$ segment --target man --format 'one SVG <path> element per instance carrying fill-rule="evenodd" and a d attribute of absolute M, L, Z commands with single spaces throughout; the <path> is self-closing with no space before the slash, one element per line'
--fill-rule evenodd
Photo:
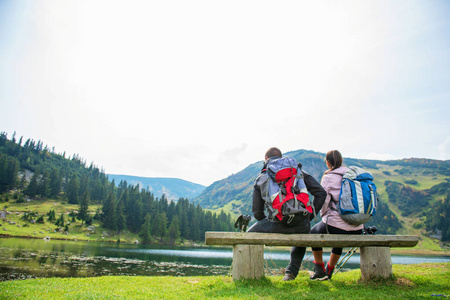
<path fill-rule="evenodd" d="M 283 233 L 290 234 L 309 233 L 310 229 L 310 220 L 314 219 L 314 214 L 304 217 L 294 217 L 289 226 L 284 222 L 280 221 L 276 218 L 270 220 L 265 213 L 265 207 L 266 203 L 262 195 L 267 195 L 267 191 L 262 190 L 268 185 L 263 183 L 269 180 L 266 170 L 266 166 L 273 160 L 281 158 L 283 153 L 277 148 L 273 147 L 268 150 L 265 155 L 265 163 L 261 173 L 255 181 L 253 192 L 253 203 L 252 210 L 257 222 L 249 228 L 247 232 Z M 319 212 L 326 198 L 326 193 L 319 183 L 310 175 L 303 171 L 303 179 L 307 189 L 314 197 L 312 204 L 314 211 Z M 283 279 L 285 281 L 294 280 L 298 274 L 306 249 L 305 247 L 292 247 L 291 252 L 291 257 L 290 262 L 286 269 L 286 273 Z"/>

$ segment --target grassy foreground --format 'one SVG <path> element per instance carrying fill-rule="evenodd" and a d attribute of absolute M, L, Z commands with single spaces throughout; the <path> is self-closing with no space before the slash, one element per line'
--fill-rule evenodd
<path fill-rule="evenodd" d="M 331 281 L 316 282 L 310 281 L 307 271 L 302 271 L 295 281 L 283 282 L 280 276 L 271 276 L 261 280 L 244 280 L 234 282 L 231 277 L 221 276 L 189 277 L 171 277 L 167 276 L 153 277 L 136 277 L 114 276 L 83 278 L 58 278 L 36 279 L 0 282 L 0 299 L 206 299 L 210 298 L 221 299 L 297 299 L 301 298 L 314 299 L 388 299 L 392 298 L 411 299 L 436 298 L 436 296 L 450 296 L 450 263 L 442 263 L 432 264 L 427 263 L 414 265 L 393 265 L 394 275 L 392 279 L 365 283 L 360 281 L 360 269 L 336 274 Z"/>

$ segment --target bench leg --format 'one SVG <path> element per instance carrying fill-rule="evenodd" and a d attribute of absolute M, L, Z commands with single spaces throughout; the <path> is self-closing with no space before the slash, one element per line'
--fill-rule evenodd
<path fill-rule="evenodd" d="M 264 277 L 264 245 L 247 245 L 242 244 L 238 245 L 233 245 L 233 253 L 232 274 L 233 280 L 244 279 L 258 279 Z"/>
<path fill-rule="evenodd" d="M 360 257 L 361 277 L 364 282 L 373 278 L 388 278 L 393 275 L 392 268 L 392 264 L 390 252 L 390 247 L 360 247 Z"/>

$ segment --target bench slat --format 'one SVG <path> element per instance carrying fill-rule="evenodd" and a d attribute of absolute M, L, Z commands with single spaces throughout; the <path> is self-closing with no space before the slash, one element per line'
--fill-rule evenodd
<path fill-rule="evenodd" d="M 419 240 L 419 236 L 409 235 L 358 235 L 324 234 L 289 234 L 234 232 L 205 232 L 205 241 L 207 245 L 229 245 L 246 244 L 255 245 L 278 246 L 318 247 L 356 247 L 373 246 L 396 247 L 413 247 L 417 245 Z"/>

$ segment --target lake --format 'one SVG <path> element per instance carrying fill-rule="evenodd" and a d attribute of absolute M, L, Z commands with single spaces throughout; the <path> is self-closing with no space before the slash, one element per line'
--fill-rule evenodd
<path fill-rule="evenodd" d="M 185 247 L 125 244 L 115 243 L 53 240 L 10 238 L 0 238 L 0 281 L 19 279 L 49 277 L 87 277 L 111 275 L 144 276 L 159 276 L 163 275 L 178 276 L 196 276 L 225 275 L 229 274 L 232 261 L 232 247 Z M 266 246 L 265 251 L 266 270 L 271 270 L 272 274 L 282 274 L 282 269 L 289 263 L 289 250 Z M 426 262 L 450 262 L 450 256 L 428 256 L 392 255 L 392 264 L 408 264 Z M 359 253 L 355 253 L 349 260 L 342 271 L 359 268 Z M 307 252 L 302 268 L 309 270 L 313 269 L 311 252 Z M 329 260 L 326 254 L 324 259 Z M 344 254 L 349 249 L 344 249 Z"/>

